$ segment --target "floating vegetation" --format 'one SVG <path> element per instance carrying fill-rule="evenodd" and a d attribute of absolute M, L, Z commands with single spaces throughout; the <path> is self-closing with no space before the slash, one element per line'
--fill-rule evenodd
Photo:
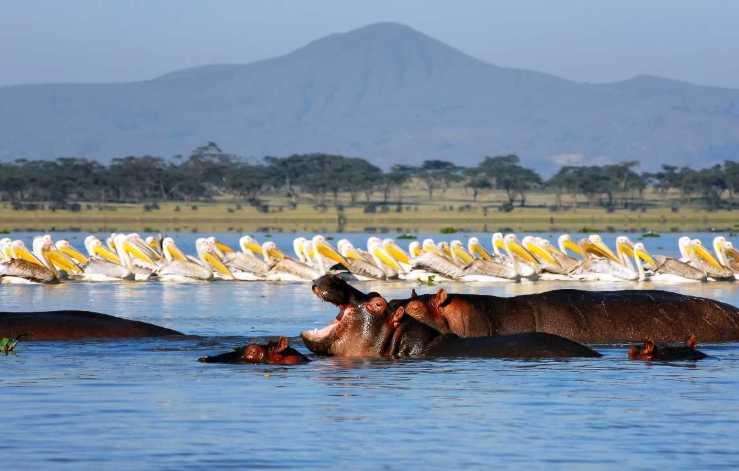
<path fill-rule="evenodd" d="M 15 337 L 13 341 L 6 337 L 1 340 L 0 352 L 7 356 L 12 352 L 18 344 L 21 338 L 28 336 L 25 332 Z"/>
<path fill-rule="evenodd" d="M 412 239 L 416 239 L 418 238 L 414 235 L 410 234 L 402 234 L 398 236 L 397 235 L 397 239 L 402 240 Z"/>
<path fill-rule="evenodd" d="M 649 231 L 643 234 L 642 233 L 642 238 L 657 238 L 661 237 L 660 234 L 657 233 L 653 231 Z"/>
<path fill-rule="evenodd" d="M 455 228 L 451 227 L 446 227 L 448 228 L 442 228 L 440 231 L 440 233 L 445 234 L 454 234 L 458 232 Z"/>

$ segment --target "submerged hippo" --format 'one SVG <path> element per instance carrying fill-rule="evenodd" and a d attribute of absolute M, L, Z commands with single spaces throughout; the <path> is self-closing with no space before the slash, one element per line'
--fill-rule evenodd
<path fill-rule="evenodd" d="M 21 333 L 29 334 L 26 340 L 63 340 L 93 338 L 122 338 L 155 337 L 178 335 L 184 335 L 180 332 L 143 322 L 123 319 L 105 314 L 83 311 L 49 311 L 47 312 L 14 312 L 10 313 L 0 312 L 0 338 L 7 337 L 11 338 Z"/>
<path fill-rule="evenodd" d="M 366 294 L 354 288 L 338 277 L 327 274 L 314 282 L 313 291 L 318 297 L 339 306 L 339 314 L 330 324 L 321 329 L 303 332 L 301 336 L 309 349 L 317 354 L 343 356 L 445 357 L 519 358 L 570 357 L 600 357 L 598 353 L 583 345 L 559 336 L 545 333 L 526 333 L 493 337 L 485 337 L 465 339 L 453 334 L 444 334 L 404 314 L 403 308 L 391 310 L 386 300 L 377 293 Z"/>
<path fill-rule="evenodd" d="M 472 337 L 532 332 L 546 332 L 584 342 L 605 342 L 638 341 L 648 337 L 661 341 L 674 341 L 682 339 L 685 332 L 693 332 L 704 341 L 712 342 L 739 341 L 739 310 L 733 306 L 708 299 L 657 290 L 589 291 L 564 289 L 535 294 L 507 297 L 464 294 L 451 294 L 440 288 L 436 294 L 417 295 L 413 290 L 411 298 L 390 301 L 391 309 L 404 308 L 408 315 L 442 332 L 454 333 L 463 337 Z"/>
<path fill-rule="evenodd" d="M 699 360 L 707 357 L 707 355 L 697 349 L 697 340 L 695 335 L 690 335 L 683 346 L 656 345 L 652 339 L 647 339 L 643 346 L 634 345 L 630 347 L 628 354 L 630 359 L 642 360 L 665 361 L 692 360 Z"/>
<path fill-rule="evenodd" d="M 270 341 L 267 345 L 251 344 L 233 351 L 214 356 L 206 356 L 199 358 L 197 362 L 210 363 L 251 364 L 298 364 L 309 363 L 309 359 L 296 350 L 289 346 L 287 337 L 281 337 L 275 341 Z"/>

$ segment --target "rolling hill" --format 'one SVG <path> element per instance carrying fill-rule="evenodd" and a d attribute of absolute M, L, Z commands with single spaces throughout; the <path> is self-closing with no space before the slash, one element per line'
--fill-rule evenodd
<path fill-rule="evenodd" d="M 500 67 L 483 62 L 403 25 L 382 22 L 346 33 L 324 37 L 284 56 L 242 65 L 214 65 L 181 70 L 147 81 L 130 83 L 21 85 L 0 88 L 0 159 L 72 156 L 95 158 L 105 162 L 116 156 L 148 154 L 166 156 L 185 153 L 207 141 L 217 141 L 227 152 L 254 157 L 319 151 L 363 157 L 385 168 L 398 162 L 418 163 L 427 158 L 449 159 L 465 165 L 474 164 L 485 155 L 514 153 L 546 172 L 563 163 L 599 163 L 641 159 L 644 168 L 653 169 L 664 163 L 697 165 L 739 158 L 739 90 L 711 88 L 646 75 L 608 84 L 577 83 L 543 73 Z"/>

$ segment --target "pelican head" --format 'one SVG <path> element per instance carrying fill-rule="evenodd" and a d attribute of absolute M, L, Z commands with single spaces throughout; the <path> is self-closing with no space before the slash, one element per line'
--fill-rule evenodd
<path fill-rule="evenodd" d="M 570 234 L 563 234 L 559 236 L 558 241 L 559 250 L 564 254 L 567 254 L 567 250 L 570 250 L 574 253 L 583 256 L 582 250 L 578 244 L 574 242 Z"/>
<path fill-rule="evenodd" d="M 347 260 L 335 249 L 328 243 L 324 236 L 320 235 L 317 235 L 312 238 L 312 242 L 313 248 L 315 252 L 324 256 L 334 261 L 334 262 L 346 265 L 348 264 Z"/>
<path fill-rule="evenodd" d="M 539 241 L 535 237 L 531 236 L 527 236 L 523 238 L 522 244 L 529 252 L 533 254 L 537 257 L 543 259 L 551 265 L 560 266 L 559 262 L 554 258 L 550 252 L 540 245 Z"/>
<path fill-rule="evenodd" d="M 626 236 L 619 236 L 616 240 L 616 249 L 619 254 L 623 253 L 630 257 L 634 257 L 635 244 Z"/>
<path fill-rule="evenodd" d="M 263 248 L 255 239 L 248 235 L 246 235 L 241 237 L 239 241 L 239 246 L 245 254 L 247 250 L 251 250 L 252 253 L 260 255 L 264 257 Z"/>
<path fill-rule="evenodd" d="M 419 241 L 411 241 L 409 244 L 409 248 L 408 250 L 409 254 L 412 258 L 420 255 L 424 252 L 423 251 L 421 244 Z"/>
<path fill-rule="evenodd" d="M 382 241 L 382 245 L 387 253 L 391 256 L 398 262 L 407 264 L 411 262 L 410 261 L 411 255 L 400 247 L 395 240 L 390 238 L 387 238 Z"/>
<path fill-rule="evenodd" d="M 610 259 L 616 262 L 620 263 L 620 260 L 618 258 L 605 243 L 602 239 L 600 235 L 596 234 L 588 236 L 590 241 L 605 257 Z"/>
<path fill-rule="evenodd" d="M 468 250 L 470 254 L 474 257 L 478 257 L 486 260 L 490 260 L 491 256 L 480 242 L 477 237 L 471 237 L 468 241 Z"/>
<path fill-rule="evenodd" d="M 11 248 L 12 242 L 10 238 L 4 238 L 0 240 L 0 255 L 5 259 L 9 260 L 13 258 L 13 253 L 12 255 Z"/>
<path fill-rule="evenodd" d="M 505 239 L 503 234 L 499 232 L 495 232 L 492 237 L 492 242 L 493 250 L 496 255 L 500 255 L 507 251 L 505 243 Z"/>
<path fill-rule="evenodd" d="M 267 241 L 262 244 L 260 249 L 263 257 L 268 264 L 274 260 L 280 260 L 285 257 L 283 253 L 279 250 L 276 244 L 272 241 Z"/>
<path fill-rule="evenodd" d="M 212 236 L 207 238 L 208 242 L 215 248 L 221 257 L 228 253 L 236 253 L 233 249 L 227 245 L 217 240 L 215 237 Z"/>
<path fill-rule="evenodd" d="M 535 256 L 531 252 L 525 248 L 521 242 L 515 234 L 507 234 L 504 238 L 504 245 L 513 253 L 517 255 L 526 261 L 531 263 L 538 264 L 539 262 Z"/>
<path fill-rule="evenodd" d="M 439 249 L 433 240 L 429 238 L 430 239 L 425 239 L 422 244 L 422 248 L 424 252 L 432 252 L 438 254 L 436 255 L 444 256 L 442 252 Z"/>
<path fill-rule="evenodd" d="M 652 268 L 656 268 L 657 264 L 651 256 L 647 251 L 644 244 L 640 242 L 635 243 L 637 244 L 633 244 L 633 249 L 632 255 L 636 260 L 638 264 L 640 259 L 649 264 Z"/>
<path fill-rule="evenodd" d="M 301 262 L 306 263 L 308 258 L 306 253 L 304 252 L 303 247 L 308 240 L 303 237 L 298 237 L 293 240 L 293 249 L 295 254 Z"/>
<path fill-rule="evenodd" d="M 233 276 L 230 271 L 225 265 L 218 253 L 218 251 L 214 244 L 203 238 L 196 239 L 196 251 L 204 267 L 209 267 L 220 275 L 223 279 L 233 279 Z"/>
<path fill-rule="evenodd" d="M 463 243 L 459 240 L 453 240 L 449 245 L 451 255 L 453 260 L 458 266 L 467 265 L 473 262 L 474 258 L 472 256 L 464 247 Z"/>
<path fill-rule="evenodd" d="M 703 245 L 699 239 L 695 239 L 690 241 L 689 248 L 699 257 L 717 269 L 722 269 L 724 268 Z"/>
<path fill-rule="evenodd" d="M 186 256 L 177 246 L 174 241 L 171 237 L 165 237 L 162 242 L 163 254 L 169 263 L 174 260 L 187 260 Z M 200 238 L 196 242 L 196 250 L 198 246 L 198 241 L 202 245 Z"/>
<path fill-rule="evenodd" d="M 70 257 L 75 260 L 81 264 L 85 264 L 88 262 L 87 258 L 80 252 L 75 249 L 68 240 L 60 240 L 55 244 L 57 249 L 62 253 Z"/>
<path fill-rule="evenodd" d="M 402 269 L 398 262 L 393 257 L 384 247 L 382 241 L 375 237 L 376 240 L 368 241 L 368 250 L 378 267 L 385 265 L 389 266 L 398 271 L 402 271 Z"/>

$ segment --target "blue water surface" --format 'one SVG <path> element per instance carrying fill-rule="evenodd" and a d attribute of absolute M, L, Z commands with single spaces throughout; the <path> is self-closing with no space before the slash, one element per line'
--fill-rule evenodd
<path fill-rule="evenodd" d="M 0 310 L 86 309 L 159 324 L 193 335 L 184 339 L 98 340 L 63 342 L 21 342 L 17 354 L 0 358 L 0 419 L 4 431 L 0 444 L 2 462 L 17 469 L 329 469 L 645 469 L 738 469 L 739 391 L 739 343 L 701 346 L 712 357 L 700 362 L 654 363 L 628 361 L 625 345 L 596 345 L 604 359 L 524 361 L 498 360 L 411 360 L 315 358 L 311 364 L 297 366 L 207 365 L 194 361 L 202 355 L 224 352 L 236 345 L 280 335 L 289 336 L 293 345 L 307 353 L 297 336 L 300 331 L 323 326 L 336 315 L 336 308 L 315 298 L 307 283 L 217 282 L 206 284 L 69 282 L 54 286 L 0 286 Z M 676 284 L 543 282 L 499 285 L 441 284 L 452 291 L 509 296 L 564 287 L 590 289 L 661 288 L 739 304 L 739 283 Z M 389 298 L 407 297 L 412 286 L 423 292 L 438 289 L 402 282 L 356 283 L 362 291 L 377 290 Z M 676 256 L 678 234 L 643 240 L 651 252 Z M 176 243 L 192 253 L 197 234 L 177 234 Z M 437 240 L 478 236 L 489 247 L 490 234 L 434 235 Z M 294 234 L 273 234 L 271 238 L 287 251 Z M 68 238 L 79 248 L 86 234 L 58 233 L 53 238 Z M 368 234 L 329 235 L 348 238 L 357 246 L 365 245 Z M 238 234 L 219 234 L 220 241 L 237 246 Z M 693 234 L 709 245 L 713 234 Z M 34 233 L 10 235 L 30 242 Z M 614 235 L 603 237 L 613 247 Z"/>

